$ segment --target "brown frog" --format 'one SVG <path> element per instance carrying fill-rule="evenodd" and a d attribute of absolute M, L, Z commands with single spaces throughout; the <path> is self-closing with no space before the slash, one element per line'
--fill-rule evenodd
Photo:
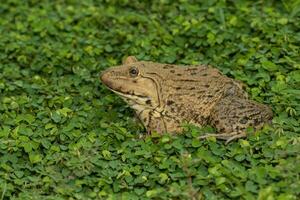
<path fill-rule="evenodd" d="M 100 76 L 101 81 L 111 90 L 121 96 L 135 111 L 137 115 L 149 133 L 155 131 L 159 133 L 177 133 L 182 131 L 181 123 L 186 122 L 199 126 L 210 124 L 216 127 L 218 133 L 205 135 L 199 138 L 204 138 L 214 136 L 217 138 L 226 140 L 227 143 L 237 138 L 246 137 L 245 129 L 250 126 L 256 129 L 261 128 L 263 124 L 270 121 L 272 117 L 272 110 L 266 106 L 248 99 L 247 93 L 244 91 L 242 83 L 236 81 L 221 74 L 219 70 L 206 65 L 183 66 L 168 64 L 163 64 L 145 61 L 138 61 L 134 56 L 129 56 L 121 66 L 112 67 L 104 71 Z"/>

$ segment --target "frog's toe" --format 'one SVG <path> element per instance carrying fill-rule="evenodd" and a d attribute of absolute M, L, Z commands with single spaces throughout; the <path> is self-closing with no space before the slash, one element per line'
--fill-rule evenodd
<path fill-rule="evenodd" d="M 248 135 L 245 133 L 239 133 L 237 134 L 236 134 L 233 136 L 227 139 L 225 143 L 226 145 L 232 141 L 237 139 L 246 137 Z"/>
<path fill-rule="evenodd" d="M 199 139 L 203 139 L 211 137 L 216 137 L 218 139 L 226 140 L 225 144 L 227 144 L 236 139 L 246 137 L 246 133 L 232 132 L 228 133 L 223 133 L 217 134 L 219 133 L 213 134 L 206 134 L 199 137 L 197 138 Z"/>
<path fill-rule="evenodd" d="M 198 137 L 198 139 L 203 139 L 211 137 L 216 137 L 218 139 L 226 140 L 234 135 L 233 133 L 218 133 L 220 134 L 216 133 L 212 133 L 214 134 L 208 133 L 210 134 L 206 134 Z"/>

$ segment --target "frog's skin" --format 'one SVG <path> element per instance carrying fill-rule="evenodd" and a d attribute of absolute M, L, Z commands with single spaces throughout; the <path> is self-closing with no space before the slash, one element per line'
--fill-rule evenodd
<path fill-rule="evenodd" d="M 266 106 L 248 99 L 247 94 L 244 90 L 242 83 L 236 81 L 221 74 L 219 70 L 205 65 L 183 66 L 142 61 L 137 61 L 136 57 L 130 56 L 123 63 L 123 65 L 110 68 L 101 73 L 100 78 L 103 84 L 111 90 L 121 96 L 135 111 L 138 117 L 146 128 L 148 133 L 155 131 L 159 133 L 178 133 L 182 131 L 181 123 L 186 122 L 199 126 L 211 124 L 216 127 L 218 133 L 214 134 L 208 134 L 201 137 L 204 138 L 212 136 L 229 141 L 237 138 L 246 137 L 245 129 L 250 126 L 256 129 L 261 128 L 263 124 L 270 121 L 272 117 L 272 111 Z"/>

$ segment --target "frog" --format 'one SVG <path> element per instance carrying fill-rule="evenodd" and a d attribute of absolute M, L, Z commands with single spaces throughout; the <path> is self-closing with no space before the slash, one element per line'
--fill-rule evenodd
<path fill-rule="evenodd" d="M 177 134 L 182 132 L 184 123 L 192 124 L 199 127 L 210 125 L 216 128 L 216 133 L 205 134 L 199 137 L 199 139 L 207 138 L 212 136 L 226 141 L 226 144 L 236 139 L 247 137 L 247 128 L 252 127 L 256 130 L 261 129 L 265 123 L 270 123 L 273 116 L 272 110 L 268 106 L 250 99 L 245 89 L 245 84 L 238 80 L 235 80 L 221 73 L 220 70 L 210 65 L 201 64 L 197 65 L 180 65 L 159 63 L 148 61 L 139 61 L 135 56 L 128 56 L 121 65 L 111 67 L 100 73 L 100 80 L 106 87 L 118 95 L 135 111 L 136 115 L 145 128 L 148 134 L 156 133 L 163 134 L 167 133 L 172 134 Z"/>

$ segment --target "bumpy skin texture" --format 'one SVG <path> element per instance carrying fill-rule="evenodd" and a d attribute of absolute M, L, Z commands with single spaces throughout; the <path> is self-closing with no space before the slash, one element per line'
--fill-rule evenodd
<path fill-rule="evenodd" d="M 182 131 L 181 123 L 186 122 L 201 126 L 210 124 L 216 127 L 219 133 L 206 135 L 200 138 L 205 138 L 213 135 L 218 138 L 227 140 L 228 142 L 234 139 L 246 136 L 245 129 L 250 126 L 257 128 L 261 128 L 263 124 L 270 121 L 272 117 L 272 111 L 266 106 L 250 100 L 245 92 L 241 83 L 223 75 L 217 69 L 204 65 L 182 66 L 142 61 L 137 61 L 135 57 L 131 56 L 125 60 L 122 66 L 112 67 L 103 72 L 100 77 L 101 81 L 110 89 L 119 95 L 136 111 L 137 115 L 144 125 L 149 133 L 155 131 L 159 133 L 177 133 Z"/>

